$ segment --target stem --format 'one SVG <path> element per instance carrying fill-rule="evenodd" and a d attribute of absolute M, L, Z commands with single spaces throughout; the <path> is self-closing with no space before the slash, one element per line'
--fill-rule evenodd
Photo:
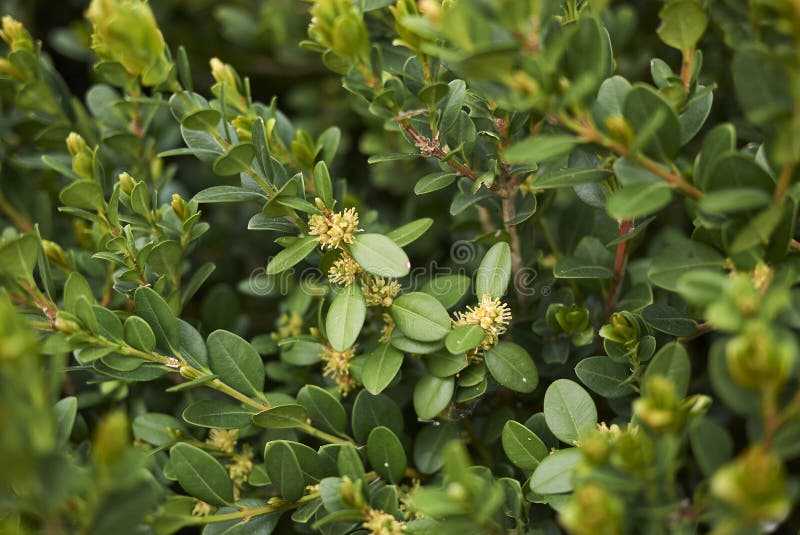
<path fill-rule="evenodd" d="M 782 166 L 778 181 L 774 191 L 773 202 L 776 206 L 782 204 L 789 187 L 795 166 L 795 162 L 787 162 Z"/>
<path fill-rule="evenodd" d="M 300 428 L 301 430 L 310 435 L 333 444 L 355 444 L 352 440 L 348 439 L 344 439 L 330 434 L 320 430 L 310 425 L 308 425 Z"/>
<path fill-rule="evenodd" d="M 690 92 L 692 72 L 694 69 L 695 50 L 693 46 L 688 52 L 683 54 L 680 76 L 683 82 L 685 90 L 687 94 Z"/>
<path fill-rule="evenodd" d="M 260 411 L 270 408 L 270 404 L 265 402 L 263 403 L 259 402 L 240 392 L 218 379 L 215 379 L 208 383 L 208 386 L 231 397 Z"/>
<path fill-rule="evenodd" d="M 516 226 L 509 223 L 516 217 L 515 199 L 516 189 L 511 181 L 506 184 L 504 195 L 502 197 L 502 203 L 504 226 L 509 235 L 512 263 L 512 280 L 517 282 L 518 273 L 523 269 L 524 265 L 521 250 L 521 243 Z M 527 302 L 526 296 L 519 294 L 517 298 L 523 308 L 526 306 Z"/>
<path fill-rule="evenodd" d="M 0 211 L 6 214 L 6 215 L 17 228 L 24 232 L 29 232 L 33 230 L 33 226 L 20 212 L 16 210 L 10 202 L 0 192 Z"/>
<path fill-rule="evenodd" d="M 319 498 L 319 493 L 315 492 L 302 497 L 297 502 L 278 505 L 268 505 L 260 507 L 244 509 L 236 512 L 199 517 L 195 517 L 188 523 L 192 525 L 200 525 L 223 522 L 227 522 L 233 520 L 247 519 L 277 511 L 289 510 L 297 507 L 312 500 Z"/>
<path fill-rule="evenodd" d="M 572 130 L 581 137 L 584 141 L 596 143 L 621 156 L 631 159 L 649 171 L 666 181 L 670 186 L 680 190 L 693 199 L 699 199 L 703 197 L 704 193 L 685 181 L 679 173 L 666 170 L 655 161 L 639 153 L 633 153 L 628 147 L 605 136 L 586 120 L 580 121 L 575 121 L 562 116 L 553 119 Z"/>
<path fill-rule="evenodd" d="M 628 259 L 630 240 L 625 240 L 617 244 L 614 265 L 614 276 L 607 297 L 605 307 L 605 316 L 607 321 L 616 308 L 617 301 L 623 282 Z M 633 220 L 619 220 L 619 236 L 623 237 L 634 229 Z"/>
<path fill-rule="evenodd" d="M 423 156 L 428 157 L 434 157 L 447 164 L 459 173 L 476 182 L 479 178 L 478 173 L 474 171 L 464 164 L 448 157 L 446 152 L 441 147 L 438 140 L 434 139 L 428 139 L 417 131 L 408 123 L 406 118 L 399 119 L 401 128 L 410 136 Z"/>

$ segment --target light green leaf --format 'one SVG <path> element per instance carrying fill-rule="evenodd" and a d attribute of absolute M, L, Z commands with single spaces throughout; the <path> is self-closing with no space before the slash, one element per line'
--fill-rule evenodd
<path fill-rule="evenodd" d="M 277 254 L 268 264 L 266 268 L 267 275 L 273 275 L 278 274 L 292 267 L 307 257 L 316 248 L 317 244 L 315 236 L 307 236 L 298 239 L 285 249 Z"/>
<path fill-rule="evenodd" d="M 453 354 L 462 354 L 478 346 L 486 338 L 486 331 L 479 326 L 475 325 L 462 325 L 454 328 L 447 336 L 445 340 L 445 344 L 448 351 Z"/>
<path fill-rule="evenodd" d="M 212 400 L 200 400 L 191 404 L 184 409 L 182 416 L 185 421 L 191 424 L 202 427 L 210 428 L 233 429 L 240 429 L 252 423 L 253 409 L 246 409 L 239 405 L 222 401 Z"/>
<path fill-rule="evenodd" d="M 431 342 L 441 340 L 450 332 L 451 320 L 446 310 L 437 299 L 428 294 L 420 292 L 414 292 L 402 295 L 395 299 L 390 310 L 391 315 L 400 331 L 409 338 L 424 342 Z"/>
<path fill-rule="evenodd" d="M 516 143 L 507 149 L 505 153 L 506 160 L 514 164 L 535 164 L 559 156 L 569 153 L 574 147 L 580 143 L 579 138 L 570 135 L 554 134 L 540 134 Z"/>
<path fill-rule="evenodd" d="M 506 293 L 511 276 L 511 252 L 509 244 L 505 242 L 498 242 L 491 247 L 484 256 L 476 272 L 476 294 L 479 300 L 485 295 L 488 295 L 494 299 L 502 297 Z"/>
<path fill-rule="evenodd" d="M 326 315 L 326 334 L 331 345 L 336 351 L 345 351 L 354 344 L 360 333 L 366 317 L 366 304 L 359 284 L 353 284 L 336 295 Z"/>
<path fill-rule="evenodd" d="M 365 387 L 371 394 L 376 395 L 383 391 L 393 380 L 401 368 L 404 359 L 402 353 L 389 344 L 385 343 L 380 345 L 371 353 L 367 357 L 362 370 L 362 381 Z"/>
<path fill-rule="evenodd" d="M 384 277 L 402 277 L 408 274 L 410 269 L 410 262 L 406 254 L 398 244 L 388 237 L 380 234 L 368 234 L 356 234 L 354 243 L 347 245 L 348 251 L 360 266 L 369 273 Z"/>
<path fill-rule="evenodd" d="M 530 483 L 531 490 L 538 494 L 554 494 L 570 492 L 573 488 L 572 479 L 572 471 L 574 467 L 582 458 L 581 451 L 577 448 L 567 448 L 569 449 L 560 450 L 544 458 L 534 472 L 531 478 Z"/>
<path fill-rule="evenodd" d="M 544 403 L 544 413 L 547 424 L 552 433 L 564 443 L 573 444 L 595 428 L 597 423 L 597 410 L 591 396 L 579 385 L 573 381 L 566 379 L 558 379 L 549 386 L 545 394 Z"/>
<path fill-rule="evenodd" d="M 258 396 L 262 394 L 265 377 L 264 365 L 257 351 L 246 341 L 237 335 L 226 330 L 216 330 L 209 335 L 207 340 L 209 363 L 211 369 L 223 382 L 249 396 Z"/>
<path fill-rule="evenodd" d="M 268 429 L 282 429 L 301 428 L 307 426 L 307 421 L 309 417 L 307 410 L 301 405 L 293 404 L 275 406 L 253 415 L 252 419 L 254 424 Z"/>

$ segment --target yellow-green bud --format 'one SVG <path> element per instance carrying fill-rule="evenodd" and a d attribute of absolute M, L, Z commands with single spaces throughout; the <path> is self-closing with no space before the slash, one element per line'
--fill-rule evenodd
<path fill-rule="evenodd" d="M 130 196 L 137 182 L 127 172 L 119 173 L 118 181 L 119 180 L 120 189 L 125 195 Z"/>
<path fill-rule="evenodd" d="M 648 427 L 659 432 L 669 431 L 678 423 L 680 416 L 679 403 L 674 384 L 670 379 L 662 376 L 656 376 L 649 379 L 645 386 L 645 395 L 636 400 L 633 405 L 633 409 L 635 416 Z"/>
<path fill-rule="evenodd" d="M 606 118 L 604 122 L 606 130 L 613 139 L 627 146 L 633 141 L 635 135 L 630 125 L 624 117 L 619 115 L 611 115 Z"/>
<path fill-rule="evenodd" d="M 66 143 L 68 151 L 72 157 L 72 168 L 75 173 L 81 177 L 87 179 L 92 179 L 94 175 L 94 156 L 93 152 L 87 145 L 83 137 L 75 132 L 71 132 L 66 139 Z"/>
<path fill-rule="evenodd" d="M 190 215 L 189 212 L 189 208 L 186 202 L 179 194 L 176 193 L 172 195 L 171 202 L 171 207 L 173 211 L 180 221 L 186 221 Z"/>
<path fill-rule="evenodd" d="M 55 320 L 54 325 L 55 329 L 65 334 L 73 334 L 77 332 L 82 331 L 80 325 L 73 321 L 57 316 Z"/>
<path fill-rule="evenodd" d="M 52 263 L 63 266 L 67 264 L 65 253 L 59 244 L 48 240 L 42 240 L 42 246 L 46 256 Z"/>
<path fill-rule="evenodd" d="M 727 342 L 725 350 L 727 368 L 733 380 L 745 388 L 756 389 L 762 388 L 772 385 L 780 385 L 786 382 L 791 372 L 795 360 L 796 346 L 789 336 L 778 337 L 768 325 L 761 322 L 752 321 L 748 323 L 742 333 Z"/>
<path fill-rule="evenodd" d="M 33 41 L 30 35 L 24 27 L 22 23 L 7 15 L 2 18 L 2 30 L 0 30 L 0 37 L 8 44 L 12 52 L 23 49 L 32 52 L 34 51 Z"/>
<path fill-rule="evenodd" d="M 624 530 L 624 503 L 613 494 L 609 492 L 601 485 L 594 483 L 584 483 L 576 488 L 571 500 L 567 506 L 561 511 L 560 519 L 570 532 L 577 535 L 622 534 Z"/>
<path fill-rule="evenodd" d="M 761 448 L 752 448 L 730 463 L 717 470 L 711 479 L 710 488 L 712 496 L 732 506 L 744 522 L 750 525 L 779 522 L 784 519 L 791 509 L 791 504 L 786 486 L 786 474 L 783 466 L 778 458 Z"/>

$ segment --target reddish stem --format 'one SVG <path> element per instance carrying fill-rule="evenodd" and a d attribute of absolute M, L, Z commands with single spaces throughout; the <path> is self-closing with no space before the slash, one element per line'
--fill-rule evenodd
<path fill-rule="evenodd" d="M 625 240 L 617 244 L 614 265 L 614 277 L 606 299 L 605 310 L 606 321 L 615 310 L 623 281 L 627 264 L 630 240 Z M 632 220 L 619 220 L 619 236 L 623 237 L 633 230 L 634 226 Z"/>

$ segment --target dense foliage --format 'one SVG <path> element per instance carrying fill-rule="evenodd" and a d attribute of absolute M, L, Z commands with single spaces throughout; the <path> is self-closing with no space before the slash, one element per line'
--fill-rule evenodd
<path fill-rule="evenodd" d="M 744 534 L 796 529 L 800 442 L 797 333 L 800 328 L 800 242 L 795 240 L 800 162 L 800 4 L 795 0 L 687 0 L 610 2 L 599 0 L 337 0 L 210 3 L 91 0 L 83 21 L 50 29 L 45 48 L 16 17 L 3 17 L 0 90 L 0 531 L 11 533 L 302 533 L 398 535 L 402 533 L 689 533 Z M 0 4 L 35 26 L 23 1 Z"/>

